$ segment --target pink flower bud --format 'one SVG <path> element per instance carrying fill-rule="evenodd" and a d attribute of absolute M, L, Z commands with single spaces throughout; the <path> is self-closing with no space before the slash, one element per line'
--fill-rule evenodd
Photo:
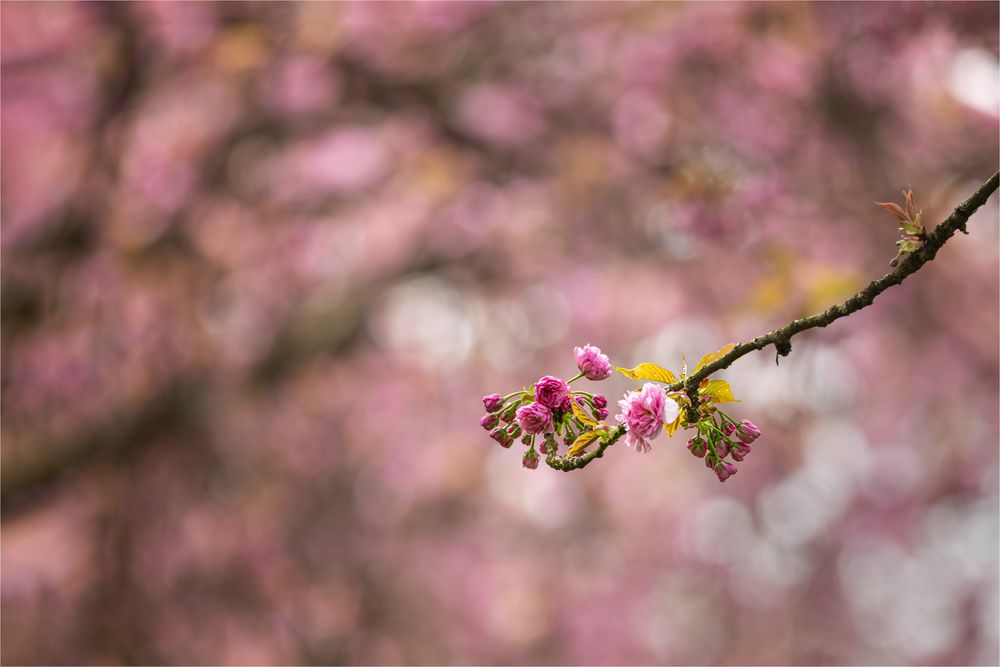
<path fill-rule="evenodd" d="M 539 448 L 542 454 L 546 455 L 551 454 L 555 454 L 558 450 L 558 446 L 552 433 L 547 433 L 542 443 Z"/>
<path fill-rule="evenodd" d="M 748 444 L 738 441 L 732 444 L 730 453 L 733 459 L 739 462 L 743 461 L 746 456 L 750 453 L 751 449 Z"/>
<path fill-rule="evenodd" d="M 691 438 L 688 442 L 688 448 L 693 455 L 699 458 L 705 457 L 707 450 L 706 443 L 700 438 Z"/>
<path fill-rule="evenodd" d="M 740 440 L 747 444 L 751 443 L 759 437 L 761 433 L 758 427 L 748 420 L 742 420 L 736 429 L 736 434 Z"/>
<path fill-rule="evenodd" d="M 737 469 L 735 465 L 725 462 L 721 462 L 715 466 L 714 470 L 720 482 L 723 482 L 733 475 L 737 474 Z"/>
<path fill-rule="evenodd" d="M 520 401 L 516 401 L 509 406 L 505 409 L 500 412 L 500 419 L 508 424 L 514 420 L 516 410 L 520 404 Z"/>
<path fill-rule="evenodd" d="M 483 397 L 483 402 L 486 410 L 490 413 L 495 412 L 501 408 L 503 404 L 503 400 L 501 396 L 497 394 L 492 394 Z"/>
<path fill-rule="evenodd" d="M 548 432 L 553 430 L 552 417 L 551 411 L 547 407 L 540 403 L 530 403 L 519 407 L 516 412 L 516 422 L 526 434 L 536 434 Z"/>
<path fill-rule="evenodd" d="M 594 407 L 600 409 L 606 407 L 608 403 L 607 399 L 602 395 L 594 395 L 593 399 Z"/>
<path fill-rule="evenodd" d="M 721 440 L 715 443 L 716 452 L 720 458 L 724 458 L 729 455 L 730 450 L 729 443 L 723 440 Z"/>
<path fill-rule="evenodd" d="M 608 378 L 612 373 L 613 368 L 607 356 L 603 354 L 599 348 L 588 344 L 581 348 L 576 346 L 574 349 L 574 355 L 576 363 L 579 369 L 588 379 L 596 381 L 602 380 Z"/>
<path fill-rule="evenodd" d="M 497 426 L 499 419 L 499 415 L 495 414 L 488 414 L 483 416 L 480 421 L 481 426 L 486 430 L 490 430 Z"/>
<path fill-rule="evenodd" d="M 736 429 L 735 424 L 727 420 L 723 420 L 722 430 L 725 435 L 730 436 L 733 434 Z"/>
<path fill-rule="evenodd" d="M 534 447 L 530 447 L 526 452 L 522 460 L 522 465 L 528 469 L 537 469 L 539 461 L 539 456 Z"/>
<path fill-rule="evenodd" d="M 503 444 L 507 437 L 505 430 L 501 428 L 494 428 L 490 433 L 490 437 L 500 444 Z"/>
<path fill-rule="evenodd" d="M 608 410 L 604 408 L 598 408 L 595 414 L 598 420 L 602 420 L 606 418 L 609 414 Z"/>
<path fill-rule="evenodd" d="M 569 385 L 562 379 L 551 376 L 544 376 L 537 381 L 534 386 L 534 394 L 536 401 L 546 408 L 557 409 L 562 407 L 565 398 L 570 390 Z"/>

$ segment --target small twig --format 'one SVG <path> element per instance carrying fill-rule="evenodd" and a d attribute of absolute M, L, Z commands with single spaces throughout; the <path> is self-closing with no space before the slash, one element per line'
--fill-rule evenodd
<path fill-rule="evenodd" d="M 875 298 L 890 287 L 899 283 L 933 259 L 940 248 L 958 231 L 966 232 L 966 223 L 973 213 L 985 203 L 1000 183 L 1000 171 L 987 181 L 971 196 L 957 207 L 946 220 L 929 233 L 922 247 L 906 256 L 891 272 L 873 281 L 855 295 L 817 315 L 795 320 L 785 326 L 736 345 L 731 351 L 683 379 L 667 387 L 668 392 L 683 391 L 689 395 L 696 395 L 698 384 L 713 373 L 727 368 L 742 356 L 773 344 L 779 356 L 785 356 L 791 352 L 791 337 L 811 328 L 824 327 L 872 304 Z M 574 457 L 560 457 L 550 453 L 546 460 L 548 465 L 556 469 L 567 471 L 584 467 L 596 458 L 602 457 L 605 450 L 625 434 L 625 426 L 619 426 L 612 433 L 609 439 L 592 452 Z"/>

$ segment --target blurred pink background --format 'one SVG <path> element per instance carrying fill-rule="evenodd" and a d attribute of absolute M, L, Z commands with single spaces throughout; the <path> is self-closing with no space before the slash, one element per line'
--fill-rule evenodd
<path fill-rule="evenodd" d="M 828 306 L 888 270 L 897 234 L 893 218 L 875 206 L 910 186 L 932 225 L 996 171 L 998 151 L 998 7 L 996 3 L 691 4 L 4 3 L 2 11 L 2 650 L 3 663 L 427 664 L 998 664 L 998 196 L 923 270 L 852 318 L 794 338 L 792 354 L 775 366 L 773 348 L 744 358 L 724 374 L 742 401 L 732 412 L 760 424 L 764 435 L 736 476 L 723 485 L 684 449 L 684 437 L 660 438 L 645 457 L 618 445 L 587 469 L 567 474 L 521 468 L 519 445 L 504 451 L 479 427 L 482 394 L 515 390 L 546 374 L 573 375 L 572 345 L 597 344 L 620 366 L 651 360 L 669 367 Z M 637 385 L 618 377 L 599 386 L 611 400 Z"/>

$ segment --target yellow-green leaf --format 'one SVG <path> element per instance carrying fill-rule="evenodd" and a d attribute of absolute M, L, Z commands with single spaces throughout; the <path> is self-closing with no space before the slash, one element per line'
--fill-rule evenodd
<path fill-rule="evenodd" d="M 582 453 L 589 444 L 600 438 L 600 432 L 592 430 L 583 433 L 578 436 L 568 451 L 567 456 L 576 456 Z"/>
<path fill-rule="evenodd" d="M 724 380 L 712 380 L 699 390 L 702 395 L 710 397 L 710 400 L 715 403 L 736 402 L 731 390 L 730 385 Z"/>
<path fill-rule="evenodd" d="M 635 380 L 650 380 L 670 384 L 676 383 L 678 381 L 675 375 L 669 370 L 652 363 L 641 363 L 632 369 L 628 369 L 617 367 L 616 368 L 620 373 L 629 378 Z"/>
<path fill-rule="evenodd" d="M 576 398 L 572 398 L 571 403 L 573 413 L 578 420 L 584 424 L 590 426 L 596 426 L 597 421 L 586 415 L 575 399 Z"/>
<path fill-rule="evenodd" d="M 664 427 L 669 437 L 672 437 L 676 431 L 679 427 L 683 418 L 683 410 L 674 421 L 670 423 L 665 424 Z"/>
<path fill-rule="evenodd" d="M 731 343 L 723 346 L 718 352 L 706 354 L 698 363 L 693 372 L 697 373 L 702 367 L 717 360 L 727 354 L 735 348 L 735 344 Z"/>

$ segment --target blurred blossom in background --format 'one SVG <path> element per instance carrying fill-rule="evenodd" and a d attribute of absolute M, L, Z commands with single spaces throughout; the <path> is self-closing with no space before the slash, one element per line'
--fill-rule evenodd
<path fill-rule="evenodd" d="M 831 305 L 888 269 L 897 235 L 893 219 L 875 205 L 911 185 L 928 223 L 937 223 L 996 169 L 998 149 L 998 5 L 994 3 L 695 4 L 651 3 L 7 3 L 2 9 L 2 650 L 4 663 L 998 664 L 998 212 L 996 195 L 932 263 L 863 312 L 795 339 L 793 353 L 776 368 L 772 349 L 746 357 L 724 374 L 764 435 L 738 476 L 721 487 L 675 436 L 642 457 L 620 445 L 582 472 L 524 471 L 518 452 L 500 449 L 479 426 L 482 395 L 574 372 L 572 346 L 596 343 L 620 366 L 648 360 L 671 366 Z M 598 386 L 612 401 L 634 385 L 618 377 Z"/>

